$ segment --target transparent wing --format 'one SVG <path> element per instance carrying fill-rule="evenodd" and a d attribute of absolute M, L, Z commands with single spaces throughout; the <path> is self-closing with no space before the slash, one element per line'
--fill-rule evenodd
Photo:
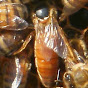
<path fill-rule="evenodd" d="M 59 55 L 57 56 L 60 56 L 62 58 L 66 58 L 68 53 L 69 53 L 68 44 L 67 40 L 62 29 L 58 24 L 58 22 L 54 19 L 53 18 L 50 20 L 51 21 L 45 24 L 39 23 L 35 23 L 34 26 L 35 24 L 36 34 L 36 38 L 40 45 L 40 43 L 41 43 L 47 47 L 51 49 Z"/>
<path fill-rule="evenodd" d="M 47 47 L 48 47 L 54 50 L 54 52 L 56 52 L 60 57 L 65 58 L 67 57 L 68 49 L 66 45 L 66 42 L 62 33 L 61 34 L 62 30 L 57 24 L 54 24 L 52 29 L 52 26 L 51 24 L 47 26 L 50 26 L 48 27 L 49 29 L 48 28 L 49 32 L 46 32 L 45 36 L 46 34 L 45 39 L 46 40 L 44 40 Z M 50 35 L 48 38 L 47 36 L 50 34 Z M 45 30 L 47 30 L 46 28 Z"/>
<path fill-rule="evenodd" d="M 25 29 L 28 27 L 28 23 L 24 20 L 28 17 L 28 13 L 26 7 L 24 5 L 15 3 L 1 3 L 0 6 L 0 29 L 11 30 L 16 30 L 16 31 Z"/>

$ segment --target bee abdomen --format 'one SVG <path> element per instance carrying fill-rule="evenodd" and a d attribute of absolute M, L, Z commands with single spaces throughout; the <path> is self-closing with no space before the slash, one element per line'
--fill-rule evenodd
<path fill-rule="evenodd" d="M 3 88 L 14 88 L 15 76 L 16 77 L 14 74 L 12 75 L 11 76 L 11 71 L 10 73 L 4 75 L 3 84 Z M 19 85 L 18 84 L 16 85 L 15 86 L 16 88 L 25 88 L 27 77 L 25 74 L 23 77 L 22 75 L 22 79 L 21 82 L 17 81 L 19 84 Z M 17 85 L 20 86 L 18 87 L 17 87 Z M 18 79 L 19 81 L 19 78 Z"/>
<path fill-rule="evenodd" d="M 29 63 L 24 63 L 25 61 L 23 63 L 23 61 L 20 63 L 19 63 L 15 61 L 14 63 L 14 60 L 10 60 L 6 61 L 3 65 L 3 88 L 25 88 L 26 83 L 27 79 L 28 69 L 29 71 L 29 66 L 26 65 Z M 16 62 L 16 63 L 15 64 L 15 62 Z"/>
<path fill-rule="evenodd" d="M 54 51 L 53 53 L 53 50 L 49 50 L 51 49 L 47 48 L 47 52 L 45 51 L 44 52 L 40 49 L 35 49 L 35 54 L 36 58 L 35 61 L 37 69 L 37 71 L 41 80 L 42 84 L 46 87 L 51 87 L 55 86 L 55 81 L 57 77 L 58 67 L 58 59 L 59 61 L 58 56 Z M 48 51 L 50 53 L 50 51 L 52 52 L 52 55 L 50 54 L 47 54 Z M 45 47 L 41 46 L 45 49 L 46 50 Z"/>
<path fill-rule="evenodd" d="M 70 15 L 76 12 L 80 9 L 86 4 L 88 3 L 88 0 L 62 0 L 62 2 L 64 6 L 63 13 L 66 15 Z"/>
<path fill-rule="evenodd" d="M 47 61 L 42 62 L 44 61 L 38 58 L 37 60 L 36 58 L 37 62 L 36 60 L 37 64 L 36 62 L 37 66 L 37 70 L 40 78 L 42 82 L 46 87 L 50 87 L 54 86 L 57 74 L 57 66 L 58 68 L 57 61 L 58 63 L 57 57 L 55 60 L 55 58 L 50 61 L 47 62 Z"/>
<path fill-rule="evenodd" d="M 14 3 L 1 3 L 0 6 L 0 28 L 2 28 L 3 30 L 3 28 L 8 30 L 12 30 L 19 29 L 21 30 L 22 27 L 26 27 L 28 25 L 25 21 L 25 20 L 28 16 L 27 8 L 22 4 Z M 23 23 L 24 26 L 22 26 Z"/>
<path fill-rule="evenodd" d="M 11 88 L 12 85 L 12 83 L 13 82 L 16 75 L 16 69 L 15 69 L 16 67 L 15 67 L 15 64 L 13 64 L 13 62 L 12 63 L 8 61 L 8 62 L 5 63 L 3 64 L 3 88 Z M 13 66 L 13 67 L 12 67 Z M 13 68 L 13 69 L 12 69 Z"/>

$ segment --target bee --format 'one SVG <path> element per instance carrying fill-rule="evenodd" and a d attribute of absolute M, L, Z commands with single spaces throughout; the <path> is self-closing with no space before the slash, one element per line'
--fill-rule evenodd
<path fill-rule="evenodd" d="M 40 79 L 42 83 L 45 87 L 50 87 L 54 86 L 55 82 L 56 78 L 57 80 L 57 75 L 59 68 L 59 55 L 62 58 L 66 58 L 68 54 L 68 50 L 70 53 L 70 51 L 72 52 L 69 46 L 69 43 L 66 42 L 68 42 L 61 27 L 59 25 L 57 19 L 57 10 L 53 4 L 52 5 L 47 2 L 48 3 L 44 2 L 41 2 L 40 4 L 36 6 L 37 7 L 33 9 L 32 15 L 32 19 L 34 24 L 35 34 L 35 41 L 34 48 L 35 58 L 35 62 L 37 69 L 38 74 Z M 28 43 L 32 35 L 32 33 L 30 36 L 30 33 L 28 37 L 29 39 L 25 40 L 25 41 L 22 47 L 16 52 L 14 53 L 16 54 L 20 52 L 25 48 Z M 74 57 L 72 53 L 71 52 L 72 56 L 73 57 Z"/>
<path fill-rule="evenodd" d="M 73 62 L 72 58 L 69 58 L 65 59 L 66 69 L 66 71 L 63 77 L 63 81 L 64 81 L 65 88 L 87 88 L 88 86 L 88 79 L 87 81 L 88 77 L 88 59 L 87 61 L 88 55 L 86 45 L 84 41 L 85 40 L 78 39 L 74 39 L 70 41 L 72 42 L 71 43 L 73 47 L 73 51 L 75 52 L 73 52 L 75 56 L 75 60 Z"/>
<path fill-rule="evenodd" d="M 1 0 L 0 3 L 0 78 L 3 78 L 1 79 L 0 80 L 0 88 L 25 88 L 26 83 L 27 79 L 28 71 L 30 70 L 31 66 L 29 59 L 31 56 L 33 52 L 32 47 L 30 49 L 30 44 L 27 46 L 29 49 L 26 49 L 20 53 L 16 55 L 14 55 L 14 52 L 16 52 L 24 42 L 24 41 L 29 33 L 30 33 L 30 30 L 26 30 L 28 26 L 28 25 L 27 21 L 25 21 L 28 16 L 28 12 L 26 6 L 24 4 L 15 2 L 11 2 L 3 0 Z M 26 52 L 29 51 L 28 53 Z"/>
<path fill-rule="evenodd" d="M 53 87 L 55 85 L 55 81 L 57 78 L 57 76 L 60 62 L 59 64 L 60 57 L 65 60 L 64 61 L 66 69 L 66 72 L 64 73 L 63 80 L 64 84 L 64 88 L 87 88 L 88 83 L 87 82 L 87 78 L 84 78 L 88 75 L 87 73 L 87 68 L 88 64 L 87 59 L 87 52 L 85 43 L 81 39 L 74 41 L 76 40 L 71 41 L 71 43 L 72 45 L 69 44 L 69 42 L 66 37 L 61 27 L 59 26 L 57 18 L 57 10 L 53 4 L 47 2 L 47 3 L 43 1 L 39 4 L 33 9 L 32 18 L 34 24 L 35 34 L 35 42 L 34 46 L 35 60 L 35 66 L 36 64 L 38 74 L 41 81 L 44 86 L 50 88 L 48 87 Z M 19 51 L 20 52 L 23 50 L 26 45 L 26 44 L 24 44 Z M 25 43 L 28 42 L 29 42 L 31 34 L 30 36 L 29 34 L 29 40 L 25 40 Z M 82 80 L 80 77 L 83 77 Z M 75 43 L 75 47 L 74 45 Z M 85 69 L 86 71 L 84 71 Z M 81 79 L 81 81 L 79 80 Z M 70 74 L 72 75 L 69 75 Z M 85 83 L 82 83 L 83 82 Z"/>
<path fill-rule="evenodd" d="M 85 6 L 88 2 L 88 0 L 62 0 L 62 2 L 64 6 L 63 11 L 61 12 L 63 12 L 61 16 L 62 19 L 60 20 L 64 20 L 67 16 L 71 15 L 79 10 Z"/>
<path fill-rule="evenodd" d="M 42 83 L 45 87 L 51 87 L 55 86 L 55 80 L 57 80 L 58 72 L 59 68 L 60 70 L 59 66 L 60 62 L 59 64 L 60 59 L 59 57 L 63 58 L 65 63 L 66 63 L 66 67 L 70 68 L 70 61 L 71 63 L 73 62 L 77 63 L 77 60 L 76 62 L 75 57 L 72 47 L 70 47 L 70 45 L 65 35 L 65 34 L 60 26 L 59 26 L 57 18 L 58 18 L 57 14 L 57 10 L 51 1 L 51 3 L 47 2 L 49 1 L 46 2 L 42 1 L 41 3 L 35 6 L 35 8 L 33 8 L 32 14 L 32 18 L 34 26 L 35 32 L 35 42 L 34 46 L 35 62 L 35 66 L 36 64 L 38 74 L 40 79 Z M 30 41 L 31 37 L 33 36 L 32 32 L 27 38 L 20 49 L 13 54 L 15 54 L 19 53 L 24 50 L 27 45 Z"/>
<path fill-rule="evenodd" d="M 21 47 L 16 49 L 10 56 L 12 56 L 8 58 L 12 60 L 10 63 L 10 60 L 6 62 L 9 63 L 5 68 L 6 69 L 4 73 L 4 71 L 1 71 L 7 76 L 6 78 L 5 76 L 3 84 L 6 88 L 8 84 L 10 85 L 8 86 L 14 88 L 14 84 L 17 88 L 19 87 L 24 88 L 27 75 L 28 68 L 26 66 L 26 69 L 24 70 L 26 64 L 26 60 L 28 59 L 30 53 L 29 50 L 29 43 L 33 36 L 35 36 L 34 52 L 35 56 L 35 63 L 39 77 L 42 83 L 45 87 L 54 87 L 55 85 L 55 80 L 57 80 L 58 72 L 58 71 L 60 68 L 60 64 L 59 62 L 61 58 L 64 60 L 66 71 L 63 77 L 64 85 L 65 88 L 68 88 L 75 87 L 75 85 L 80 88 L 79 84 L 80 86 L 79 79 L 76 85 L 76 79 L 69 82 L 69 78 L 72 78 L 67 74 L 71 73 L 73 80 L 75 77 L 73 76 L 77 70 L 80 73 L 79 67 L 80 68 L 82 67 L 86 69 L 87 67 L 87 60 L 85 60 L 83 59 L 88 57 L 84 55 L 84 58 L 83 56 L 85 49 L 86 48 L 82 48 L 86 45 L 81 46 L 82 43 L 78 43 L 76 40 L 75 42 L 80 45 L 83 53 L 81 55 L 80 48 L 78 47 L 73 47 L 73 43 L 74 41 L 71 42 L 72 45 L 70 45 L 68 41 L 62 28 L 59 26 L 58 21 L 58 15 L 56 7 L 53 5 L 52 1 L 48 2 L 49 1 L 41 1 L 39 4 L 34 7 L 31 16 L 32 14 L 32 19 L 34 26 L 35 32 L 30 33 L 27 29 L 27 31 L 25 34 L 27 35 L 27 37 L 23 39 L 24 38 L 20 38 L 24 40 L 25 41 L 21 42 Z M 20 16 L 23 14 L 19 14 L 19 16 L 17 12 L 17 14 L 9 16 L 10 17 L 13 19 L 18 16 L 17 20 L 16 20 L 14 21 L 10 20 L 11 22 L 11 24 L 6 25 L 4 24 L 9 22 L 6 19 L 5 23 L 1 23 L 1 29 L 4 30 L 17 32 L 22 31 L 26 31 L 25 29 L 29 26 L 28 25 L 24 19 L 24 16 Z M 13 76 L 14 81 L 10 81 L 10 84 L 6 81 L 5 80 L 10 77 L 8 76 L 10 73 L 13 74 L 15 73 L 15 76 Z M 15 70 L 15 71 L 12 72 L 10 70 L 8 74 L 8 68 L 12 65 L 14 66 Z M 20 66 L 22 67 L 24 65 L 19 65 L 22 64 L 24 64 L 23 61 L 25 61 L 25 64 L 23 68 L 22 70 L 20 70 Z M 25 77 L 25 82 L 24 80 L 23 86 L 21 86 L 21 83 L 22 79 L 24 79 Z M 85 76 L 88 73 L 84 72 L 80 75 L 81 78 L 81 75 Z M 23 37 L 24 32 L 19 36 Z M 15 3 L 8 3 L 10 4 L 5 4 L 8 5 L 13 4 Z M 20 17 L 22 22 L 18 21 Z M 11 8 L 11 12 L 15 10 Z M 81 79 L 86 82 L 86 79 Z M 21 56 L 23 56 L 23 59 L 21 59 Z M 4 66 L 3 63 L 1 66 L 5 67 Z M 16 68 L 19 69 L 17 73 L 17 71 Z M 85 88 L 85 85 L 81 86 Z M 16 21 L 19 23 L 17 24 L 16 25 Z M 28 49 L 26 52 L 26 48 Z M 29 65 L 29 61 L 27 64 Z M 25 73 L 27 74 L 24 74 L 23 73 L 23 72 Z M 12 5 L 13 8 L 14 5 Z M 12 33 L 11 37 L 13 35 Z M 11 65 L 11 62 L 13 63 Z M 21 76 L 22 74 L 23 74 L 23 76 Z M 78 57 L 80 56 L 81 58 Z M 7 58 L 6 56 L 5 59 Z M 77 68 L 74 67 L 76 66 Z M 18 8 L 17 10 L 19 10 Z M 24 11 L 23 9 L 22 11 Z M 4 21 L 3 19 L 2 21 Z M 7 51 L 6 49 L 5 51 Z M 3 60 L 2 61 L 4 62 L 2 57 Z M 11 69 L 13 69 L 12 67 Z M 81 71 L 83 71 L 82 69 Z M 79 77 L 78 75 L 77 77 Z M 16 77 L 16 81 L 15 79 Z M 16 83 L 17 81 L 17 85 Z M 79 63 L 80 62 L 82 63 Z"/>

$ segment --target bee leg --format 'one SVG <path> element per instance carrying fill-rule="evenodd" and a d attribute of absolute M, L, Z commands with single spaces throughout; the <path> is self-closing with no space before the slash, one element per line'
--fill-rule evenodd
<path fill-rule="evenodd" d="M 23 51 L 26 47 L 33 37 L 35 33 L 33 32 L 35 31 L 32 32 L 28 35 L 20 49 L 13 53 L 13 55 L 15 55 Z"/>
<path fill-rule="evenodd" d="M 65 21 L 64 20 L 68 17 L 64 15 L 64 14 L 63 12 L 59 18 L 59 22 Z"/>
<path fill-rule="evenodd" d="M 63 82 L 61 78 L 60 79 L 60 75 L 61 77 L 60 72 L 62 70 L 58 69 L 57 78 L 55 81 L 56 85 L 55 87 L 56 87 L 60 86 L 58 87 L 63 88 L 62 86 L 64 85 L 62 85 L 63 83 Z"/>
<path fill-rule="evenodd" d="M 82 36 L 80 37 L 84 38 L 85 34 L 88 30 L 88 27 L 82 31 Z"/>

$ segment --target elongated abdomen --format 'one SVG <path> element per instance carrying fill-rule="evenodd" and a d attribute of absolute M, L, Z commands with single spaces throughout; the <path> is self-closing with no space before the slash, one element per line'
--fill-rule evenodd
<path fill-rule="evenodd" d="M 35 61 L 36 65 L 38 74 L 41 80 L 41 81 L 45 87 L 50 87 L 54 86 L 55 81 L 57 76 L 58 66 L 58 55 L 51 49 L 50 49 L 42 44 L 37 44 L 39 43 L 35 42 L 35 58 L 36 56 Z"/>

